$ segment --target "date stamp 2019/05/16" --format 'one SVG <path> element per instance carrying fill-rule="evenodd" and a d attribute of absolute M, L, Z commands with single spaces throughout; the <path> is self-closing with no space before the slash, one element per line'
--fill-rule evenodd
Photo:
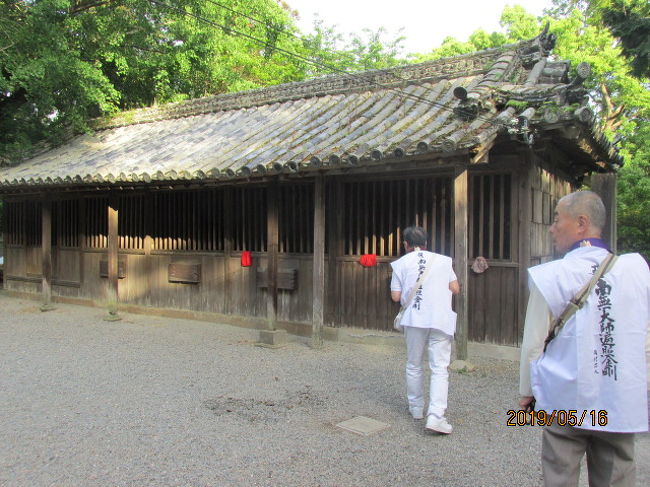
<path fill-rule="evenodd" d="M 562 426 L 574 426 L 578 427 L 591 425 L 592 427 L 599 426 L 606 426 L 608 423 L 607 410 L 554 410 L 549 412 L 542 410 L 538 410 L 528 411 L 511 409 L 507 411 L 508 417 L 506 423 L 507 426 L 548 426 L 555 424 Z"/>

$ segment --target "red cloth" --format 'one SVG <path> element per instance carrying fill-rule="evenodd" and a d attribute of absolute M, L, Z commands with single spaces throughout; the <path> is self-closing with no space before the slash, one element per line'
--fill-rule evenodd
<path fill-rule="evenodd" d="M 361 265 L 365 267 L 369 267 L 376 266 L 377 264 L 376 254 L 365 254 L 361 256 L 359 261 Z"/>
<path fill-rule="evenodd" d="M 249 251 L 243 251 L 241 257 L 241 266 L 244 267 L 248 267 L 252 265 L 252 259 L 251 252 Z"/>

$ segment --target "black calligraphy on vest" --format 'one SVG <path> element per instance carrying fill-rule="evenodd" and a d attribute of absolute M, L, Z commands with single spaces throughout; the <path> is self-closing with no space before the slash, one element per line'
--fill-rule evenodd
<path fill-rule="evenodd" d="M 615 351 L 616 345 L 613 334 L 616 324 L 616 320 L 610 313 L 612 307 L 611 298 L 611 292 L 612 288 L 602 276 L 596 284 L 596 293 L 598 297 L 599 324 L 600 332 L 599 336 L 600 342 L 599 358 L 600 366 L 600 372 L 603 376 L 610 377 L 617 381 L 617 363 Z M 597 369 L 594 373 L 598 373 Z"/>
<path fill-rule="evenodd" d="M 415 309 L 420 310 L 420 305 L 423 299 L 422 284 L 424 283 L 420 283 L 414 297 L 412 307 Z M 426 268 L 426 261 L 422 252 L 417 253 L 418 259 L 417 265 L 418 264 L 418 279 L 420 279 Z"/>

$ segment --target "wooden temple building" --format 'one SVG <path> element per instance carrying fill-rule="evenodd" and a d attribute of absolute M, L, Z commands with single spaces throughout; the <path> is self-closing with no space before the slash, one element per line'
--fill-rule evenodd
<path fill-rule="evenodd" d="M 613 173 L 621 161 L 609 143 L 593 129 L 593 117 L 582 82 L 591 74 L 586 64 L 572 71 L 568 63 L 550 58 L 555 37 L 545 32 L 533 40 L 477 53 L 396 68 L 328 77 L 127 112 L 97 123 L 94 133 L 82 135 L 15 165 L 0 167 L 0 195 L 4 202 L 4 290 L 15 295 L 42 295 L 46 305 L 54 300 L 103 305 L 114 302 L 124 309 L 171 309 L 233 322 L 239 320 L 320 337 L 324 331 L 344 326 L 389 331 L 398 308 L 389 298 L 390 263 L 401 254 L 401 230 L 417 223 L 430 233 L 430 249 L 452 256 L 463 291 L 454 304 L 459 315 L 458 354 L 464 356 L 468 341 L 517 346 L 521 338 L 529 266 L 554 258 L 548 231 L 557 199 L 578 186 L 590 174 Z M 474 272 L 470 266 L 480 256 L 489 264 L 484 272 Z"/>

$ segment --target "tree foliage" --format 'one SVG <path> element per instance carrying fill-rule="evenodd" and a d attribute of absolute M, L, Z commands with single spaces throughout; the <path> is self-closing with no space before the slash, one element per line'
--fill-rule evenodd
<path fill-rule="evenodd" d="M 404 37 L 400 35 L 394 38 L 389 38 L 388 32 L 383 28 L 374 31 L 369 29 L 362 29 L 360 33 L 352 33 L 346 37 L 333 26 L 326 26 L 321 19 L 315 19 L 313 32 L 305 36 L 303 40 L 306 55 L 316 63 L 308 66 L 308 75 L 320 75 L 340 71 L 351 72 L 363 70 L 388 68 L 406 62 L 398 56 Z"/>
<path fill-rule="evenodd" d="M 302 79 L 305 73 L 304 63 L 287 58 L 280 52 L 303 49 L 301 41 L 291 35 L 297 31 L 291 12 L 272 0 L 1 0 L 5 12 L 0 21 L 0 155 L 5 161 L 19 158 L 36 142 L 43 139 L 58 141 L 66 130 L 85 130 L 90 118 L 118 110 Z"/>
<path fill-rule="evenodd" d="M 296 13 L 284 2 L 277 0 L 0 0 L 3 13 L 0 17 L 0 163 L 21 160 L 41 139 L 53 143 L 64 140 L 66 133 L 87 130 L 89 119 L 116 111 L 299 80 L 334 71 L 323 64 L 345 71 L 387 67 L 396 64 L 401 38 L 389 39 L 383 30 L 352 35 L 346 40 L 333 28 L 317 23 L 314 33 L 303 37 L 295 25 Z"/>
<path fill-rule="evenodd" d="M 465 43 L 448 37 L 440 47 L 429 53 L 419 55 L 416 60 L 420 61 L 481 50 L 535 37 L 546 23 L 550 23 L 550 30 L 557 35 L 557 43 L 553 52 L 557 58 L 570 60 L 574 66 L 581 62 L 589 62 L 593 69 L 593 77 L 584 84 L 589 88 L 599 124 L 611 139 L 618 141 L 619 147 L 627 163 L 619 172 L 618 197 L 618 223 L 619 245 L 622 250 L 636 250 L 650 257 L 650 148 L 650 92 L 647 78 L 638 79 L 637 65 L 623 54 L 644 56 L 647 62 L 650 36 L 646 35 L 641 42 L 626 51 L 624 37 L 616 38 L 618 30 L 612 28 L 611 32 L 605 26 L 608 18 L 614 18 L 612 12 L 617 12 L 618 18 L 629 18 L 642 10 L 640 4 L 649 5 L 643 0 L 555 0 L 554 8 L 538 19 L 518 5 L 505 8 L 500 19 L 503 32 L 486 33 L 482 30 L 475 31 Z M 622 33 L 636 32 L 631 26 Z"/>

